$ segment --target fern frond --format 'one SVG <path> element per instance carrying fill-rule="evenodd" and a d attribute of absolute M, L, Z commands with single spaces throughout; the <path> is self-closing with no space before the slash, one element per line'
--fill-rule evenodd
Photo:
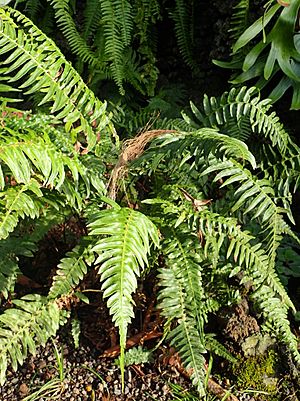
<path fill-rule="evenodd" d="M 229 30 L 230 34 L 230 37 L 232 41 L 236 41 L 241 35 L 244 32 L 248 25 L 249 11 L 249 0 L 240 0 L 238 4 L 233 7 L 234 12 L 231 18 L 231 26 Z"/>
<path fill-rule="evenodd" d="M 124 376 L 124 353 L 126 342 L 126 338 L 127 328 L 133 316 L 133 302 L 132 295 L 137 287 L 137 278 L 144 267 L 148 265 L 148 259 L 147 255 L 150 251 L 150 246 L 151 240 L 157 247 L 159 242 L 158 233 L 156 228 L 152 222 L 144 215 L 131 209 L 119 209 L 107 210 L 98 212 L 88 216 L 88 226 L 90 230 L 89 236 L 100 236 L 92 250 L 99 255 L 96 261 L 101 276 L 103 297 L 107 299 L 107 303 L 115 325 L 119 328 L 121 353 L 121 370 L 123 378 Z"/>
<path fill-rule="evenodd" d="M 206 245 L 206 249 L 209 249 L 209 245 L 210 241 L 215 242 L 217 237 L 219 249 L 225 247 L 228 259 L 232 255 L 235 264 L 241 268 L 236 273 L 244 266 L 247 276 L 244 280 L 252 280 L 255 288 L 259 288 L 263 285 L 267 284 L 274 293 L 281 298 L 283 307 L 295 309 L 295 308 L 278 277 L 275 271 L 274 265 L 270 262 L 269 257 L 262 244 L 254 241 L 254 236 L 250 232 L 241 230 L 236 219 L 219 215 L 208 211 L 202 211 L 196 218 L 199 230 L 205 235 Z M 228 240 L 225 242 L 226 236 Z"/>
<path fill-rule="evenodd" d="M 113 78 L 117 85 L 121 94 L 124 95 L 123 81 L 125 77 L 122 60 L 123 60 L 123 54 L 125 47 L 125 45 L 122 40 L 121 32 L 119 23 L 120 23 L 119 19 L 117 18 L 115 5 L 113 0 L 104 0 L 100 3 L 102 12 L 104 25 L 105 43 L 105 52 L 107 57 L 111 64 L 111 69 Z"/>
<path fill-rule="evenodd" d="M 261 287 L 254 291 L 252 297 L 255 302 L 259 307 L 262 312 L 264 317 L 266 320 L 266 326 L 269 332 L 273 335 L 275 334 L 287 347 L 290 350 L 297 365 L 300 366 L 300 356 L 298 348 L 298 342 L 296 336 L 292 333 L 289 322 L 288 317 L 288 312 L 287 308 L 282 305 L 281 299 L 278 298 L 276 292 L 274 295 L 272 288 L 266 285 L 262 285 Z"/>
<path fill-rule="evenodd" d="M 109 118 L 105 115 L 106 104 L 99 101 L 92 92 L 86 86 L 81 78 L 51 40 L 45 35 L 27 18 L 16 10 L 0 8 L 0 16 L 2 23 L 0 29 L 0 55 L 7 55 L 4 62 L 6 74 L 14 73 L 13 78 L 9 78 L 11 82 L 20 82 L 16 85 L 27 94 L 38 92 L 45 94 L 40 104 L 52 104 L 51 113 L 56 113 L 57 117 L 65 121 L 65 128 L 67 132 L 72 131 L 72 134 L 77 136 L 83 132 L 86 136 L 89 148 L 93 147 L 97 140 L 96 133 L 106 128 L 109 123 Z"/>
<path fill-rule="evenodd" d="M 175 151 L 179 155 L 184 154 L 184 150 L 188 149 L 189 151 L 190 157 L 197 157 L 197 161 L 203 156 L 207 156 L 210 154 L 223 155 L 230 157 L 240 158 L 249 162 L 254 169 L 256 166 L 256 162 L 254 157 L 245 143 L 237 139 L 224 134 L 219 133 L 216 129 L 203 128 L 199 130 L 186 133 L 178 133 L 166 136 L 167 138 L 160 146 L 160 151 L 166 152 L 174 157 Z"/>
<path fill-rule="evenodd" d="M 54 9 L 55 13 L 55 17 L 58 25 L 61 29 L 68 42 L 69 46 L 73 53 L 79 56 L 80 60 L 88 63 L 93 66 L 97 66 L 99 64 L 99 60 L 89 46 L 84 38 L 80 36 L 79 32 L 78 32 L 74 21 L 71 14 L 71 8 L 70 10 L 69 0 L 48 0 Z"/>
<path fill-rule="evenodd" d="M 122 41 L 125 47 L 129 46 L 130 42 L 131 42 L 133 25 L 132 7 L 131 3 L 127 0 L 113 0 L 113 2 L 115 10 L 115 15 L 117 19 L 119 24 L 121 24 L 121 33 Z"/>
<path fill-rule="evenodd" d="M 205 95 L 203 99 L 203 111 L 200 110 L 191 102 L 191 108 L 194 115 L 200 124 L 207 127 L 218 127 L 223 126 L 230 122 L 234 119 L 239 124 L 245 122 L 245 117 L 249 120 L 252 132 L 262 134 L 271 141 L 272 145 L 278 147 L 280 151 L 284 152 L 289 142 L 289 137 L 275 112 L 271 110 L 271 101 L 267 99 L 260 100 L 260 96 L 257 93 L 257 88 L 251 88 L 244 87 L 240 88 L 232 88 L 229 92 L 225 92 L 219 99 Z M 197 127 L 197 123 L 187 119 L 187 121 Z M 250 133 L 247 128 L 244 139 L 248 137 Z M 231 136 L 229 129 L 226 133 Z"/>
<path fill-rule="evenodd" d="M 43 196 L 39 185 L 36 180 L 32 179 L 28 183 L 23 185 L 12 187 L 4 192 L 0 193 L 0 239 L 5 239 L 14 230 L 18 223 L 19 219 L 28 216 L 34 219 L 39 216 L 42 208 L 42 203 L 37 200 Z"/>
<path fill-rule="evenodd" d="M 0 292 L 6 300 L 8 297 L 8 293 L 12 291 L 18 276 L 21 272 L 19 268 L 18 263 L 16 256 L 12 254 L 3 255 L 1 251 L 0 268 Z"/>
<path fill-rule="evenodd" d="M 86 41 L 91 37 L 92 37 L 99 26 L 101 19 L 101 8 L 99 4 L 99 0 L 90 0 L 86 2 L 84 10 L 84 20 L 83 33 L 83 37 Z"/>
<path fill-rule="evenodd" d="M 216 341 L 215 335 L 210 333 L 206 333 L 205 336 L 205 345 L 206 349 L 215 354 L 229 361 L 234 364 L 237 361 L 235 357 L 217 340 Z"/>
<path fill-rule="evenodd" d="M 47 341 L 51 336 L 55 335 L 60 325 L 64 323 L 68 312 L 61 311 L 55 302 L 51 301 L 49 302 L 46 298 L 36 294 L 31 294 L 24 297 L 19 300 L 13 300 L 14 307 L 6 310 L 0 317 L 0 384 L 3 385 L 8 364 L 10 364 L 13 370 L 17 370 L 18 365 L 22 365 L 28 353 L 35 354 L 36 350 L 36 344 L 41 345 L 45 345 Z"/>
<path fill-rule="evenodd" d="M 234 193 L 237 199 L 232 208 L 233 213 L 239 209 L 246 204 L 248 205 L 242 213 L 254 212 L 254 218 L 261 217 L 263 222 L 266 222 L 277 213 L 278 208 L 275 202 L 275 194 L 272 182 L 266 179 L 259 179 L 251 173 L 248 169 L 244 168 L 241 164 L 236 161 L 230 159 L 219 163 L 213 163 L 202 172 L 202 175 L 207 175 L 216 171 L 221 171 L 215 176 L 214 181 L 216 182 L 220 180 L 222 181 L 221 188 L 238 182 L 240 186 Z"/>
<path fill-rule="evenodd" d="M 192 69 L 196 70 L 197 68 L 193 55 L 193 39 L 190 28 L 191 22 L 191 15 L 190 11 L 191 7 L 190 1 L 176 0 L 175 3 L 175 7 L 170 13 L 171 17 L 174 21 L 175 25 L 175 31 L 178 44 L 180 52 L 184 60 Z"/>
<path fill-rule="evenodd" d="M 90 250 L 88 246 L 86 248 L 83 244 L 75 247 L 72 251 L 67 253 L 65 258 L 63 258 L 59 264 L 55 275 L 53 278 L 53 282 L 48 295 L 49 299 L 53 298 L 57 298 L 58 296 L 65 295 L 72 291 L 79 283 L 87 272 L 88 266 L 94 261 L 94 257 Z"/>
<path fill-rule="evenodd" d="M 28 11 L 28 14 L 31 20 L 36 20 L 36 18 L 41 7 L 41 1 L 39 0 L 27 0 L 26 3 L 26 11 Z"/>
<path fill-rule="evenodd" d="M 200 254 L 196 255 L 199 250 L 199 244 L 196 236 L 182 232 L 178 235 L 175 230 L 171 230 L 167 239 L 162 242 L 162 247 L 166 260 L 166 268 L 160 269 L 159 274 L 160 285 L 159 300 L 159 306 L 162 310 L 162 315 L 177 322 L 176 327 L 170 332 L 169 337 L 173 346 L 177 349 L 186 369 L 192 369 L 192 382 L 197 388 L 200 394 L 204 395 L 205 363 L 205 359 L 202 354 L 205 353 L 203 327 L 206 316 L 203 313 L 203 301 L 204 295 L 201 280 Z"/>

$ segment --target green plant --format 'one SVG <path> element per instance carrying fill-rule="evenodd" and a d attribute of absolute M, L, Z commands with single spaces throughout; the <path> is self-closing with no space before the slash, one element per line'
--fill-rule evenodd
<path fill-rule="evenodd" d="M 117 162 L 118 140 L 104 106 L 85 85 L 79 76 L 53 43 L 30 21 L 16 10 L 0 7 L 0 52 L 3 59 L 1 70 L 2 90 L 10 93 L 2 97 L 0 133 L 2 140 L 0 157 L 1 163 L 0 231 L 1 251 L 2 297 L 12 296 L 12 306 L 0 314 L 0 383 L 4 382 L 8 363 L 15 371 L 29 353 L 35 353 L 36 345 L 45 343 L 71 315 L 72 304 L 78 302 L 80 295 L 80 282 L 89 270 L 95 269 L 101 283 L 101 291 L 120 336 L 120 367 L 124 379 L 126 335 L 134 313 L 133 293 L 137 290 L 138 277 L 143 280 L 151 268 L 155 272 L 158 258 L 161 263 L 156 273 L 159 283 L 158 307 L 166 321 L 165 328 L 169 341 L 178 351 L 199 393 L 204 396 L 206 379 L 205 356 L 207 349 L 229 359 L 234 359 L 206 328 L 207 321 L 223 307 L 239 302 L 242 285 L 250 282 L 251 298 L 264 320 L 264 329 L 286 344 L 296 363 L 300 363 L 296 339 L 289 327 L 288 312 L 295 309 L 276 272 L 278 248 L 284 236 L 289 236 L 296 242 L 300 242 L 286 221 L 291 218 L 291 194 L 299 178 L 300 152 L 272 110 L 269 100 L 261 100 L 255 88 L 232 90 L 219 99 L 204 97 L 203 110 L 192 104 L 192 117 L 185 116 L 179 125 L 186 129 L 171 131 L 158 130 L 145 132 L 125 143 Z M 46 227 L 53 227 L 60 215 L 69 217 L 78 214 L 85 219 L 87 232 L 60 261 L 48 292 L 44 295 L 30 294 L 20 299 L 14 298 L 13 291 L 20 269 L 18 257 L 32 253 Z M 26 93 L 41 92 L 44 114 L 25 112 L 9 107 L 12 90 L 17 90 L 19 101 Z M 129 180 L 136 196 L 133 203 L 127 193 L 123 200 L 118 188 L 122 180 L 125 188 Z M 139 196 L 138 185 L 142 177 L 148 177 L 148 196 Z M 38 228 L 37 234 L 27 241 L 33 224 Z M 115 161 L 114 171 L 108 171 L 107 165 Z M 135 203 L 139 210 L 129 207 Z"/>
<path fill-rule="evenodd" d="M 152 351 L 147 350 L 142 347 L 143 346 L 137 346 L 139 347 L 134 347 L 125 352 L 125 366 L 136 365 L 147 363 L 151 362 L 152 358 Z M 116 361 L 116 365 L 120 365 L 120 360 L 119 357 Z"/>
<path fill-rule="evenodd" d="M 242 73 L 236 75 L 230 80 L 234 84 L 241 84 L 252 79 L 257 79 L 255 86 L 259 88 L 264 88 L 271 79 L 274 87 L 268 97 L 274 102 L 281 98 L 290 87 L 293 91 L 291 109 L 300 109 L 300 85 L 299 72 L 300 52 L 299 41 L 297 31 L 297 25 L 300 2 L 297 0 L 285 3 L 270 1 L 266 2 L 266 10 L 263 16 L 256 20 L 251 26 L 247 27 L 247 16 L 249 7 L 249 3 L 242 0 L 236 10 L 233 17 L 233 37 L 236 41 L 232 47 L 233 59 L 230 63 L 214 61 L 217 65 L 228 68 L 242 70 Z M 253 39 L 257 39 L 253 46 Z M 272 28 L 268 27 L 273 22 Z"/>
<path fill-rule="evenodd" d="M 237 378 L 236 382 L 238 387 L 245 391 L 249 390 L 249 391 L 253 390 L 258 392 L 262 400 L 278 399 L 276 396 L 278 388 L 278 381 L 275 377 L 278 366 L 278 357 L 274 350 L 269 350 L 266 354 L 256 357 L 252 357 L 245 359 L 241 359 L 234 368 L 234 374 Z"/>
<path fill-rule="evenodd" d="M 53 400 L 60 399 L 62 393 L 64 388 L 64 380 L 65 376 L 64 371 L 64 365 L 62 349 L 60 352 L 57 347 L 57 346 L 53 340 L 54 351 L 56 362 L 56 368 L 58 375 L 54 377 L 47 382 L 38 389 L 31 394 L 22 399 L 25 401 L 37 401 L 42 398 L 46 400 Z"/>
<path fill-rule="evenodd" d="M 199 60 L 195 57 L 197 46 L 197 14 L 203 10 L 192 0 L 187 2 L 177 1 L 173 4 L 167 5 L 164 0 L 107 0 L 103 1 L 93 0 L 86 1 L 54 0 L 43 1 L 39 0 L 17 1 L 17 7 L 45 32 L 60 43 L 63 41 L 64 52 L 74 59 L 76 68 L 96 94 L 102 95 L 101 89 L 109 84 L 109 90 L 107 97 L 120 99 L 119 92 L 129 106 L 135 99 L 138 92 L 142 99 L 146 96 L 155 96 L 159 70 L 158 66 L 160 31 L 158 24 L 162 21 L 164 26 L 171 24 L 169 36 L 173 47 L 177 46 L 184 62 L 190 67 L 196 76 L 199 72 Z"/>

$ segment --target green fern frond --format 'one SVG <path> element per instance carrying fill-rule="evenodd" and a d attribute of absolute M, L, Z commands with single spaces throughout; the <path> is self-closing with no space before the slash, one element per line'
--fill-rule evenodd
<path fill-rule="evenodd" d="M 214 179 L 215 182 L 221 180 L 222 183 L 221 188 L 236 183 L 239 185 L 234 194 L 237 199 L 231 209 L 234 213 L 243 206 L 247 205 L 243 211 L 244 214 L 250 212 L 254 213 L 254 218 L 261 217 L 263 222 L 266 222 L 277 213 L 278 208 L 275 202 L 275 194 L 272 182 L 266 179 L 259 179 L 251 173 L 248 169 L 244 168 L 241 164 L 236 161 L 230 159 L 219 163 L 213 163 L 202 172 L 202 175 L 207 175 L 218 170 L 219 172 Z"/>
<path fill-rule="evenodd" d="M 107 57 L 111 64 L 111 69 L 113 78 L 117 85 L 121 94 L 124 95 L 123 81 L 125 77 L 122 60 L 123 58 L 123 52 L 125 48 L 125 45 L 122 40 L 121 31 L 119 23 L 119 19 L 117 18 L 115 5 L 113 0 L 105 0 L 100 3 L 102 12 L 104 25 L 105 43 L 105 52 Z"/>
<path fill-rule="evenodd" d="M 209 154 L 213 154 L 230 157 L 240 158 L 249 162 L 254 169 L 256 166 L 256 162 L 254 157 L 245 143 L 237 139 L 224 134 L 219 133 L 216 129 L 204 128 L 196 131 L 185 133 L 178 133 L 167 136 L 160 146 L 160 151 L 163 151 L 174 156 L 175 152 L 179 155 L 184 154 L 184 150 L 189 149 L 190 158 L 196 156 L 198 161 L 202 155 L 208 157 Z M 188 157 L 184 160 L 187 161 Z"/>
<path fill-rule="evenodd" d="M 21 273 L 18 264 L 17 258 L 13 254 L 9 254 L 4 256 L 1 251 L 0 268 L 0 292 L 5 299 L 9 298 L 8 297 L 8 293 L 12 291 L 15 283 L 19 274 Z"/>
<path fill-rule="evenodd" d="M 271 101 L 268 99 L 261 100 L 259 95 L 257 95 L 257 88 L 253 87 L 252 88 L 242 87 L 241 89 L 233 88 L 228 92 L 226 92 L 219 98 L 204 96 L 203 101 L 203 111 L 200 110 L 191 102 L 191 108 L 194 115 L 198 121 L 194 122 L 187 118 L 187 122 L 196 127 L 200 125 L 208 127 L 218 127 L 225 126 L 234 119 L 239 124 L 247 118 L 250 123 L 252 132 L 262 134 L 271 141 L 272 146 L 277 146 L 280 151 L 284 152 L 289 142 L 289 137 L 275 112 L 271 110 Z M 250 133 L 248 129 L 244 134 L 244 140 L 248 137 Z M 231 136 L 229 129 L 226 133 Z"/>
<path fill-rule="evenodd" d="M 176 0 L 175 3 L 175 7 L 170 13 L 171 17 L 174 21 L 175 25 L 175 31 L 178 44 L 180 52 L 185 62 L 195 71 L 198 67 L 195 62 L 193 55 L 193 38 L 190 27 L 191 23 L 191 15 L 190 11 L 191 7 L 190 1 Z"/>
<path fill-rule="evenodd" d="M 90 230 L 89 235 L 99 237 L 92 250 L 99 255 L 96 261 L 101 276 L 103 297 L 107 299 L 107 303 L 115 325 L 119 328 L 121 353 L 121 369 L 123 379 L 124 377 L 124 353 L 126 342 L 126 338 L 127 328 L 133 316 L 133 302 L 132 295 L 137 287 L 137 278 L 142 270 L 148 265 L 148 256 L 151 242 L 158 246 L 159 242 L 158 233 L 156 228 L 152 222 L 144 215 L 134 210 L 125 208 L 123 209 L 117 209 L 100 211 L 88 216 L 88 226 Z"/>
<path fill-rule="evenodd" d="M 86 41 L 94 35 L 101 21 L 101 8 L 99 4 L 99 0 L 90 0 L 86 2 L 84 10 L 84 20 L 83 33 L 83 37 Z"/>
<path fill-rule="evenodd" d="M 99 64 L 99 60 L 91 49 L 88 45 L 85 39 L 81 37 L 77 30 L 76 26 L 71 14 L 70 4 L 70 0 L 48 0 L 53 7 L 55 12 L 55 16 L 58 25 L 61 29 L 68 42 L 69 45 L 74 54 L 78 55 L 81 61 L 91 64 L 92 66 L 96 66 Z"/>
<path fill-rule="evenodd" d="M 74 318 L 73 318 L 71 322 L 71 327 L 72 325 L 71 332 L 73 338 L 75 350 L 76 349 L 79 347 L 80 332 L 81 333 L 80 321 L 78 319 Z"/>
<path fill-rule="evenodd" d="M 217 340 L 216 339 L 214 334 L 206 333 L 205 336 L 205 348 L 211 352 L 229 361 L 234 364 L 237 361 L 235 357 Z"/>
<path fill-rule="evenodd" d="M 51 40 L 45 35 L 28 19 L 18 11 L 7 8 L 0 8 L 1 23 L 0 30 L 0 55 L 7 55 L 4 62 L 6 75 L 14 74 L 10 81 L 16 83 L 19 89 L 26 90 L 25 95 L 39 92 L 43 94 L 43 98 L 40 104 L 52 104 L 51 113 L 56 113 L 57 117 L 65 122 L 65 128 L 67 132 L 71 131 L 73 136 L 78 136 L 83 132 L 86 137 L 89 148 L 93 147 L 98 139 L 96 133 L 106 128 L 109 124 L 109 120 L 105 113 L 106 104 L 99 101 L 95 96 L 86 86 L 81 78 Z"/>
<path fill-rule="evenodd" d="M 296 337 L 291 331 L 289 322 L 288 317 L 288 312 L 287 308 L 282 305 L 281 299 L 278 298 L 276 293 L 274 294 L 271 287 L 266 285 L 262 285 L 261 287 L 254 291 L 252 297 L 256 304 L 259 305 L 260 309 L 263 313 L 263 315 L 266 320 L 266 326 L 269 332 L 273 335 L 275 334 L 287 347 L 290 350 L 297 365 L 300 366 L 300 356 L 298 348 L 298 342 Z"/>
<path fill-rule="evenodd" d="M 240 0 L 238 4 L 233 7 L 234 11 L 231 20 L 230 37 L 232 41 L 236 41 L 241 35 L 244 32 L 248 25 L 249 11 L 249 0 Z"/>
<path fill-rule="evenodd" d="M 41 7 L 41 1 L 39 0 L 27 0 L 26 3 L 26 11 L 28 11 L 28 14 L 31 20 L 35 21 L 39 11 Z"/>
<path fill-rule="evenodd" d="M 65 258 L 62 259 L 59 264 L 55 275 L 53 278 L 53 282 L 48 295 L 49 299 L 53 298 L 57 298 L 58 296 L 65 295 L 72 291 L 80 282 L 83 278 L 87 271 L 89 265 L 94 261 L 94 257 L 90 250 L 89 246 L 85 247 L 83 244 L 75 247 L 72 251 L 67 253 Z"/>
<path fill-rule="evenodd" d="M 197 248 L 199 251 L 199 244 L 197 247 L 197 238 L 182 232 L 180 236 L 172 229 L 170 235 L 162 244 L 162 248 L 166 258 L 166 268 L 160 269 L 159 274 L 160 285 L 159 300 L 159 306 L 162 310 L 162 315 L 177 322 L 176 328 L 172 329 L 168 336 L 173 346 L 177 349 L 186 369 L 192 369 L 192 374 L 191 378 L 193 383 L 197 388 L 200 394 L 204 395 L 205 363 L 205 359 L 202 354 L 206 352 L 204 345 L 204 338 L 203 329 L 204 321 L 202 300 L 204 297 L 201 280 L 201 268 L 199 264 L 199 253 L 197 256 Z"/>
<path fill-rule="evenodd" d="M 43 202 L 39 202 L 39 198 L 42 198 L 42 194 L 40 186 L 36 180 L 32 179 L 27 184 L 16 186 L 9 188 L 4 192 L 0 192 L 0 239 L 5 239 L 14 230 L 18 223 L 19 219 L 28 216 L 33 219 L 39 216 L 42 209 Z"/>
<path fill-rule="evenodd" d="M 18 365 L 22 365 L 28 353 L 35 354 L 36 350 L 36 345 L 45 345 L 47 341 L 51 336 L 55 335 L 60 325 L 65 323 L 67 312 L 61 311 L 55 302 L 49 301 L 44 297 L 34 294 L 23 296 L 22 299 L 13 301 L 14 307 L 6 310 L 0 317 L 0 384 L 3 385 L 7 368 L 10 363 L 13 370 L 17 370 Z"/>
<path fill-rule="evenodd" d="M 240 271 L 244 267 L 247 277 L 243 281 L 251 280 L 257 289 L 266 284 L 269 285 L 270 289 L 281 298 L 281 301 L 284 308 L 292 308 L 295 312 L 295 308 L 286 291 L 279 279 L 275 271 L 274 265 L 270 261 L 269 257 L 265 250 L 263 245 L 254 241 L 255 237 L 248 232 L 241 229 L 236 219 L 230 217 L 226 217 L 207 211 L 199 212 L 199 214 L 196 219 L 199 230 L 205 235 L 206 245 L 207 250 L 211 240 L 213 244 L 218 237 L 218 248 L 225 247 L 227 254 L 227 258 L 232 257 L 236 265 L 240 267 L 236 272 Z M 226 236 L 228 240 L 225 242 Z"/>
<path fill-rule="evenodd" d="M 115 15 L 121 27 L 121 33 L 122 41 L 125 47 L 129 46 L 130 43 L 132 38 L 133 20 L 132 11 L 132 7 L 131 3 L 127 0 L 112 0 L 115 10 Z"/>

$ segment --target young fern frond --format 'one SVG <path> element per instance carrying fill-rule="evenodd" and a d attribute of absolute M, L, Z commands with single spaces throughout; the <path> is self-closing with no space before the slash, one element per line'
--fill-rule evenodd
<path fill-rule="evenodd" d="M 0 30 L 0 55 L 6 55 L 4 71 L 9 76 L 13 75 L 9 81 L 14 82 L 18 88 L 24 90 L 26 95 L 38 92 L 44 94 L 40 104 L 52 105 L 49 111 L 65 122 L 65 128 L 67 132 L 71 131 L 73 135 L 85 134 L 89 149 L 95 146 L 97 139 L 97 132 L 107 129 L 109 120 L 105 112 L 106 104 L 99 101 L 92 92 L 88 89 L 79 75 L 58 49 L 52 40 L 45 35 L 27 18 L 17 11 L 9 8 L 0 8 L 1 25 Z"/>
<path fill-rule="evenodd" d="M 1 332 L 0 343 L 0 384 L 4 385 L 6 371 L 9 363 L 13 370 L 17 370 L 18 365 L 22 365 L 28 353 L 35 354 L 36 350 L 36 344 L 45 345 L 47 341 L 51 336 L 55 335 L 60 325 L 65 323 L 68 313 L 60 310 L 56 302 L 47 300 L 46 298 L 36 294 L 25 295 L 21 300 L 12 300 L 16 308 L 7 309 L 4 313 L 0 315 L 0 328 Z"/>
<path fill-rule="evenodd" d="M 124 353 L 126 342 L 127 327 L 133 316 L 133 302 L 132 295 L 137 287 L 137 278 L 148 263 L 148 255 L 150 252 L 151 241 L 157 247 L 159 243 L 159 239 L 157 230 L 153 223 L 144 215 L 131 209 L 126 208 L 122 209 L 105 210 L 93 213 L 87 216 L 88 218 L 89 236 L 93 237 L 94 245 L 92 249 L 98 256 L 96 262 L 102 283 L 103 297 L 107 299 L 107 305 L 115 325 L 119 328 L 121 352 L 120 363 L 122 376 L 124 381 Z"/>
<path fill-rule="evenodd" d="M 236 363 L 236 358 L 215 338 L 214 334 L 210 333 L 206 333 L 205 336 L 205 348 L 209 351 L 229 361 L 229 362 Z"/>

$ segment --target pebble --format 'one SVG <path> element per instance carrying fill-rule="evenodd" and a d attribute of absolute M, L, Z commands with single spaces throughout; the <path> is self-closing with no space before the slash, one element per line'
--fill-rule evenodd
<path fill-rule="evenodd" d="M 56 338 L 57 344 L 62 346 L 64 362 L 64 375 L 63 390 L 58 399 L 66 401 L 83 401 L 111 399 L 115 401 L 149 401 L 149 394 L 158 401 L 168 401 L 174 399 L 167 382 L 179 384 L 187 388 L 190 384 L 180 376 L 176 375 L 170 367 L 164 366 L 164 378 L 155 366 L 148 365 L 142 369 L 145 374 L 142 378 L 134 371 L 130 367 L 126 369 L 124 394 L 122 394 L 119 368 L 115 365 L 113 360 L 95 357 L 92 350 L 82 346 L 80 350 L 74 350 L 71 345 Z M 44 349 L 38 349 L 35 357 L 30 356 L 24 363 L 22 367 L 18 372 L 8 373 L 6 383 L 0 389 L 0 401 L 20 401 L 26 396 L 31 394 L 52 378 L 59 377 L 52 342 L 48 342 Z M 85 367 L 93 369 L 101 378 L 89 371 Z M 38 400 L 41 401 L 46 398 L 41 394 Z"/>

